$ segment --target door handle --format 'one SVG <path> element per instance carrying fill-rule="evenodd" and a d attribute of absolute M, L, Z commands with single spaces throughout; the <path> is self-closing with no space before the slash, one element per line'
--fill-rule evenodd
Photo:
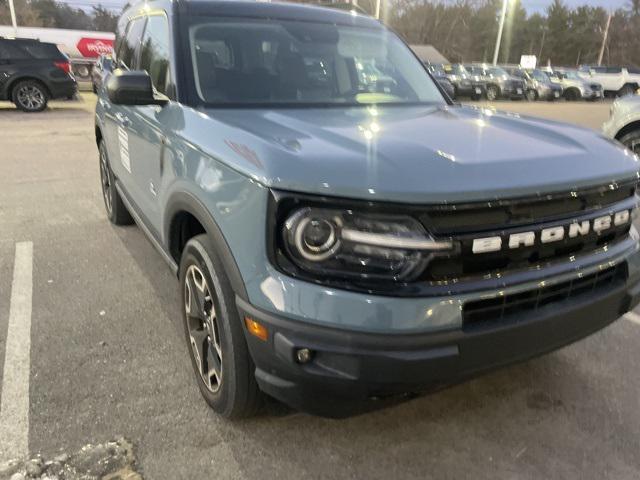
<path fill-rule="evenodd" d="M 132 124 L 131 120 L 125 115 L 119 112 L 118 111 L 115 115 L 116 118 L 121 125 L 126 128 L 126 127 L 130 127 Z"/>

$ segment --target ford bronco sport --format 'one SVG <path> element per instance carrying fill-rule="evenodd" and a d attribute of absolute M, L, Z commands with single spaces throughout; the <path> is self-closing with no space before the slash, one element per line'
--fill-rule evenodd
<path fill-rule="evenodd" d="M 119 23 L 114 69 L 99 92 L 95 128 L 106 213 L 113 224 L 138 223 L 179 278 L 186 343 L 200 391 L 212 408 L 227 418 L 255 413 L 263 392 L 297 408 L 322 415 L 342 416 L 373 400 L 420 391 L 559 348 L 605 327 L 638 303 L 640 268 L 638 235 L 630 220 L 637 204 L 638 158 L 620 145 L 579 127 L 451 104 L 405 43 L 375 20 L 358 14 L 303 5 L 234 1 L 155 1 L 128 8 Z"/>

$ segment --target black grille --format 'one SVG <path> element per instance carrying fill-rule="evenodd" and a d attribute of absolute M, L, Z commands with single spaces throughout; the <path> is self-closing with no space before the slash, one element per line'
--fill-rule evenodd
<path fill-rule="evenodd" d="M 423 275 L 422 280 L 433 282 L 459 280 L 493 274 L 522 270 L 592 252 L 606 245 L 612 245 L 628 237 L 630 223 L 614 226 L 599 234 L 591 230 L 587 235 L 571 238 L 567 236 L 560 241 L 542 244 L 538 239 L 533 246 L 510 249 L 506 241 L 509 234 L 525 231 L 539 232 L 543 228 L 566 225 L 575 221 L 590 219 L 616 211 L 635 208 L 635 183 L 634 183 L 583 191 L 551 195 L 542 198 L 499 201 L 485 204 L 446 206 L 427 211 L 420 217 L 426 229 L 439 238 L 451 238 L 458 247 L 455 253 L 434 255 Z M 501 251 L 475 254 L 472 249 L 474 239 L 499 236 L 504 239 Z"/>
<path fill-rule="evenodd" d="M 625 281 L 627 277 L 627 271 L 625 263 L 618 266 L 566 282 L 523 292 L 490 299 L 473 301 L 463 305 L 463 328 L 469 329 L 490 327 L 498 322 L 502 324 L 509 321 L 517 321 L 524 313 L 537 310 L 541 308 L 589 294 L 597 290 L 613 287 Z"/>
<path fill-rule="evenodd" d="M 538 242 L 533 247 L 524 247 L 509 250 L 505 236 L 504 241 L 504 246 L 500 251 L 478 254 L 472 252 L 473 236 L 467 236 L 460 238 L 461 251 L 457 254 L 435 257 L 430 263 L 426 273 L 428 280 L 437 281 L 441 280 L 462 279 L 469 277 L 485 275 L 500 272 L 508 272 L 528 269 L 534 266 L 552 262 L 558 259 L 566 259 L 570 256 L 578 256 L 582 254 L 592 252 L 606 245 L 611 246 L 625 239 L 628 235 L 630 227 L 628 223 L 607 231 L 600 235 L 593 232 L 584 237 L 566 238 L 557 242 L 542 244 Z"/>
<path fill-rule="evenodd" d="M 576 217 L 593 210 L 601 209 L 634 196 L 636 183 L 613 187 L 607 186 L 590 190 L 542 196 L 535 198 L 491 202 L 480 204 L 464 204 L 430 209 L 420 218 L 427 230 L 438 236 L 454 235 L 464 233 L 476 233 L 525 225 L 538 224 L 568 217 Z"/>

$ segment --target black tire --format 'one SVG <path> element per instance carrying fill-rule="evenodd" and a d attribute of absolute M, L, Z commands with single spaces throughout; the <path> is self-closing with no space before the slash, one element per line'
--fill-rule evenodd
<path fill-rule="evenodd" d="M 12 88 L 12 100 L 18 109 L 28 113 L 34 113 L 43 111 L 48 106 L 49 95 L 47 90 L 41 82 L 34 80 L 24 80 L 19 82 Z"/>
<path fill-rule="evenodd" d="M 500 98 L 500 88 L 495 85 L 488 85 L 486 89 L 486 96 L 488 101 L 494 101 Z"/>
<path fill-rule="evenodd" d="M 208 405 L 221 416 L 230 419 L 245 418 L 256 414 L 262 402 L 262 396 L 255 378 L 255 367 L 249 352 L 240 319 L 235 304 L 235 295 L 224 269 L 207 235 L 203 234 L 190 239 L 183 250 L 179 273 L 185 338 L 196 380 L 201 393 Z M 206 301 L 208 290 L 210 301 Z M 203 285 L 202 291 L 198 285 Z"/>
<path fill-rule="evenodd" d="M 636 154 L 640 155 L 640 128 L 627 133 L 618 140 Z"/>
<path fill-rule="evenodd" d="M 533 89 L 530 89 L 526 91 L 526 99 L 531 102 L 538 100 L 538 95 L 537 91 Z"/>
<path fill-rule="evenodd" d="M 618 96 L 623 97 L 621 96 L 634 95 L 637 89 L 637 87 L 633 88 L 635 87 L 627 84 L 620 89 L 618 93 Z"/>
<path fill-rule="evenodd" d="M 567 101 L 575 101 L 580 100 L 581 96 L 581 94 L 579 90 L 575 88 L 569 88 L 569 89 L 565 91 L 564 96 Z"/>
<path fill-rule="evenodd" d="M 478 101 L 481 100 L 482 96 L 483 95 L 479 94 L 473 93 L 470 98 L 474 101 Z"/>
<path fill-rule="evenodd" d="M 97 88 L 95 83 L 92 82 L 92 90 L 94 94 L 97 94 L 98 92 Z"/>
<path fill-rule="evenodd" d="M 111 168 L 106 147 L 104 140 L 100 140 L 99 147 L 99 155 L 101 183 L 106 212 L 110 222 L 116 225 L 129 225 L 134 222 L 121 197 L 115 186 L 115 177 Z"/>

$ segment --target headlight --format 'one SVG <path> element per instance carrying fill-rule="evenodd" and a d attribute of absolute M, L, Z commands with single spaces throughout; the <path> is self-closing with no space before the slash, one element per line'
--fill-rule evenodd
<path fill-rule="evenodd" d="M 453 248 L 451 240 L 435 241 L 417 220 L 409 216 L 365 213 L 349 210 L 309 207 L 302 207 L 291 212 L 285 219 L 280 229 L 280 243 L 287 258 L 298 268 L 321 279 L 328 278 L 345 278 L 374 279 L 407 282 L 418 277 L 434 253 L 449 251 Z"/>

